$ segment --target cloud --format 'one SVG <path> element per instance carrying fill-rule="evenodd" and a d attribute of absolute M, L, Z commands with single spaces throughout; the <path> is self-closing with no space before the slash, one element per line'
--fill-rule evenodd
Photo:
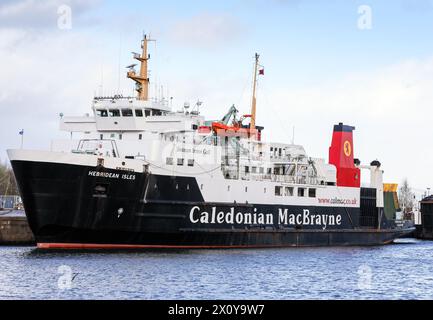
<path fill-rule="evenodd" d="M 58 8 L 63 5 L 71 6 L 73 18 L 79 17 L 92 9 L 99 4 L 103 0 L 16 0 L 3 0 L 0 4 L 0 28 L 15 29 L 30 29 L 53 28 L 57 28 L 57 21 L 59 17 Z"/>
<path fill-rule="evenodd" d="M 344 113 L 348 107 L 358 116 L 398 118 L 404 113 L 425 110 L 428 102 L 427 98 L 433 97 L 433 93 L 430 89 L 433 83 L 433 59 L 419 60 L 412 59 L 404 61 L 392 66 L 383 67 L 377 70 L 363 73 L 347 74 L 340 80 L 330 83 L 324 83 L 319 86 L 292 92 L 282 89 L 277 93 L 281 96 L 285 96 L 298 105 L 310 105 L 317 100 L 322 100 L 322 104 L 326 104 L 327 110 L 337 114 Z"/>
<path fill-rule="evenodd" d="M 228 14 L 223 13 L 219 14 L 209 13 L 202 13 L 187 19 L 179 20 L 170 27 L 169 35 L 172 41 L 182 45 L 203 48 L 217 48 L 222 44 L 238 40 L 244 35 L 244 26 L 239 21 L 239 20 Z"/>
<path fill-rule="evenodd" d="M 0 38 L 8 40 L 8 44 L 0 46 L 1 73 L 0 82 L 0 115 L 2 122 L 0 129 L 0 159 L 5 157 L 4 149 L 19 146 L 19 137 L 16 133 L 24 127 L 26 133 L 25 140 L 25 147 L 47 149 L 52 138 L 63 136 L 58 129 L 58 116 L 61 111 L 66 114 L 79 115 L 90 112 L 90 102 L 100 82 L 101 74 L 101 67 L 104 66 L 104 73 L 107 87 L 116 88 L 115 84 L 107 79 L 116 79 L 116 66 L 111 59 L 110 54 L 99 50 L 103 44 L 89 35 L 72 32 L 50 33 L 35 37 L 26 32 L 13 30 L 0 30 Z"/>
<path fill-rule="evenodd" d="M 355 139 L 355 152 L 365 165 L 377 158 L 382 162 L 386 181 L 400 182 L 404 177 L 408 177 L 421 189 L 433 182 L 433 173 L 430 169 L 433 157 L 433 149 L 428 147 L 428 141 L 432 138 L 431 122 L 433 112 L 433 57 L 426 59 L 411 59 L 392 65 L 360 73 L 346 75 L 337 80 L 310 87 L 292 88 L 273 87 L 260 97 L 259 117 L 267 128 L 272 126 L 271 140 L 289 141 L 292 125 L 296 126 L 296 142 L 303 144 L 312 156 L 326 157 L 331 135 L 332 125 L 341 122 L 356 126 Z"/>
<path fill-rule="evenodd" d="M 342 122 L 356 127 L 355 136 L 355 154 L 365 165 L 376 159 L 382 162 L 385 173 L 384 177 L 386 182 L 400 183 L 406 176 L 416 188 L 423 189 L 433 181 L 433 171 L 429 169 L 432 165 L 433 149 L 428 147 L 428 142 L 432 136 L 431 121 L 433 114 L 433 57 L 422 59 L 409 59 L 361 72 L 350 72 L 338 77 L 333 75 L 331 80 L 314 81 L 315 85 L 297 85 L 287 77 L 278 83 L 274 82 L 272 75 L 276 70 L 268 70 L 265 77 L 259 78 L 258 103 L 258 124 L 265 127 L 263 138 L 267 141 L 291 143 L 293 126 L 295 126 L 295 142 L 303 145 L 310 156 L 327 159 L 333 125 Z M 189 78 L 178 77 L 171 86 L 175 97 L 185 96 L 192 104 L 197 97 L 205 102 L 202 111 L 207 119 L 219 119 L 234 102 L 242 113 L 249 113 L 251 96 L 250 87 L 251 80 L 247 72 L 243 78 L 237 69 L 220 74 L 214 72 L 210 78 L 207 71 Z M 368 179 L 368 173 L 363 171 L 363 177 Z M 178 75 L 173 74 L 172 80 Z"/>

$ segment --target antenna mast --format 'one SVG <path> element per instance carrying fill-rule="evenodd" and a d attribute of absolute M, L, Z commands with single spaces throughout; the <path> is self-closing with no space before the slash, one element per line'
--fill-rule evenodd
<path fill-rule="evenodd" d="M 252 100 L 251 117 L 250 130 L 254 130 L 256 127 L 256 94 L 257 78 L 259 62 L 259 54 L 256 53 L 255 56 L 254 78 L 253 81 L 253 95 Z"/>
<path fill-rule="evenodd" d="M 155 40 L 148 39 L 146 34 L 142 41 L 142 54 L 134 53 L 134 58 L 140 62 L 140 73 L 138 76 L 133 68 L 133 66 L 127 74 L 127 77 L 133 80 L 137 83 L 138 100 L 142 100 L 147 101 L 149 98 L 149 87 L 148 64 L 148 60 L 150 60 L 150 56 L 148 53 L 148 43 Z"/>

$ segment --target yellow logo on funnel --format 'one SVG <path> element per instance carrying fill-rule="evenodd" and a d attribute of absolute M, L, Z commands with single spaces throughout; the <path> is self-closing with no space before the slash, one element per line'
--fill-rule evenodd
<path fill-rule="evenodd" d="M 352 153 L 352 149 L 351 145 L 349 141 L 345 141 L 344 144 L 344 154 L 348 157 L 350 157 Z"/>

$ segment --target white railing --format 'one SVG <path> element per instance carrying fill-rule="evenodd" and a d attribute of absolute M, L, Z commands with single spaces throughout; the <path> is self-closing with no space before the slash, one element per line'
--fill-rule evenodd
<path fill-rule="evenodd" d="M 70 151 L 75 154 L 80 154 L 95 155 L 115 158 L 119 157 L 119 154 L 115 140 L 106 140 L 88 139 L 84 139 L 79 142 L 77 150 L 76 148 Z"/>
<path fill-rule="evenodd" d="M 240 173 L 240 180 L 251 181 L 264 181 L 282 183 L 292 184 L 309 185 L 319 185 L 321 180 L 320 178 L 316 177 L 301 177 L 282 175 L 266 174 L 242 173 Z M 226 173 L 230 172 L 229 176 L 237 176 L 237 173 L 233 171 L 223 171 Z"/>

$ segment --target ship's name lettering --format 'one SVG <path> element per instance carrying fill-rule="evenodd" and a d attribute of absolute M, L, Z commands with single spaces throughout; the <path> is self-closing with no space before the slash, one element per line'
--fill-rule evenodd
<path fill-rule="evenodd" d="M 259 213 L 255 207 L 252 212 L 236 212 L 234 206 L 227 212 L 219 211 L 214 206 L 210 212 L 202 211 L 200 207 L 196 206 L 190 210 L 189 218 L 192 223 L 211 224 L 234 224 L 257 225 L 274 225 L 274 214 L 270 213 Z M 286 225 L 321 226 L 324 231 L 329 226 L 338 226 L 342 224 L 342 215 L 324 214 L 312 214 L 309 209 L 305 209 L 300 213 L 289 213 L 288 209 L 282 209 L 280 208 L 276 217 L 278 225 Z"/>
<path fill-rule="evenodd" d="M 133 174 L 123 174 L 107 172 L 89 171 L 89 176 L 105 178 L 112 179 L 134 180 L 136 179 L 136 176 Z"/>
<path fill-rule="evenodd" d="M 197 153 L 205 155 L 210 153 L 210 151 L 205 149 L 194 149 L 182 148 L 178 148 L 177 150 L 178 152 L 187 153 Z"/>

